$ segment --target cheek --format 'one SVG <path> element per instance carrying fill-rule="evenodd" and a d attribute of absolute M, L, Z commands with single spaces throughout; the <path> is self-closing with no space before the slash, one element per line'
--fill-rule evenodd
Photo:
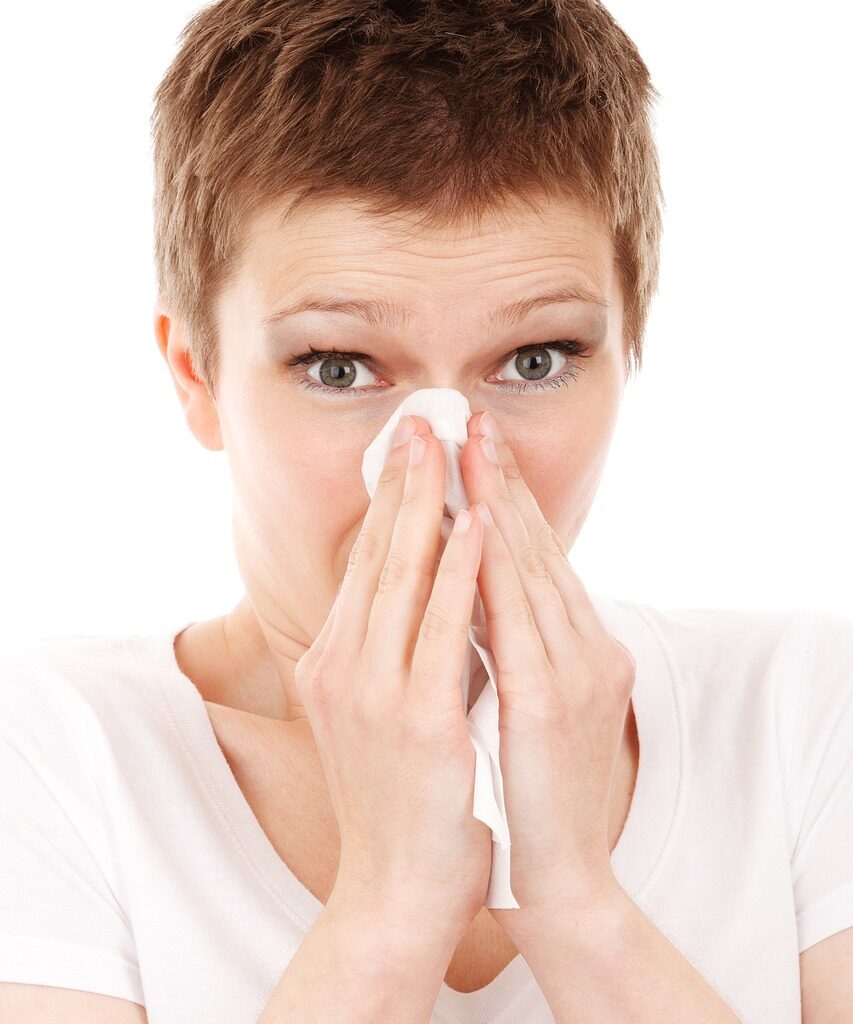
<path fill-rule="evenodd" d="M 235 473 L 235 486 L 239 486 L 244 506 L 266 535 L 270 543 L 294 553 L 298 551 L 314 561 L 336 561 L 342 546 L 353 544 L 369 505 L 369 498 L 360 473 L 360 460 L 356 470 L 347 456 L 332 445 L 324 454 L 317 445 L 286 443 L 259 439 L 241 452 L 242 461 Z"/>
<path fill-rule="evenodd" d="M 546 421 L 540 421 L 536 434 L 530 438 L 515 438 L 511 442 L 523 478 L 549 523 L 563 536 L 571 532 L 586 516 L 592 503 L 605 465 L 612 431 L 608 421 L 599 422 L 587 420 L 578 423 L 578 427 L 567 426 L 564 419 L 560 427 L 548 433 Z"/>
<path fill-rule="evenodd" d="M 586 503 L 589 487 L 589 467 L 588 452 L 575 448 L 563 450 L 558 456 L 537 462 L 530 470 L 520 466 L 523 476 L 545 517 L 558 531 L 571 520 L 578 505 Z"/>

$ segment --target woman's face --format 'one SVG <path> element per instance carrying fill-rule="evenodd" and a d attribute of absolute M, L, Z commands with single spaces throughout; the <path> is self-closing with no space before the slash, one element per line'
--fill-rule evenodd
<path fill-rule="evenodd" d="M 329 202 L 282 221 L 283 204 L 269 207 L 251 222 L 244 259 L 218 302 L 220 361 L 215 403 L 201 386 L 185 380 L 185 410 L 193 432 L 208 449 L 225 448 L 233 475 L 235 537 L 238 562 L 248 589 L 264 587 L 296 652 L 312 643 L 333 601 L 370 501 L 361 474 L 362 454 L 400 403 L 411 393 L 423 388 L 453 388 L 466 396 L 473 414 L 487 410 L 494 416 L 547 520 L 570 549 L 590 509 L 603 469 L 625 383 L 627 345 L 622 336 L 623 303 L 609 234 L 595 215 L 565 199 L 544 204 L 544 216 L 515 203 L 476 232 L 417 230 L 404 220 L 371 218 L 355 203 Z M 377 306 L 366 315 L 311 309 L 280 315 L 309 297 L 313 300 L 381 300 L 399 315 Z M 364 359 L 319 356 L 312 365 L 288 365 L 310 349 L 364 354 Z M 562 291 L 586 297 L 539 304 L 532 300 Z M 553 344 L 558 341 L 576 342 L 568 352 Z"/>

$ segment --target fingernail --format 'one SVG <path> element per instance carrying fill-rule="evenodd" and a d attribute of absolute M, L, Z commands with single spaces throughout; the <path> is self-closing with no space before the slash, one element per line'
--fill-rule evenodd
<path fill-rule="evenodd" d="M 498 463 L 498 458 L 494 444 L 490 437 L 483 437 L 479 443 L 480 448 L 489 460 L 496 464 Z"/>
<path fill-rule="evenodd" d="M 454 524 L 452 532 L 457 535 L 463 534 L 467 531 L 471 524 L 472 520 L 471 514 L 466 509 L 460 509 L 454 521 Z"/>
<path fill-rule="evenodd" d="M 485 524 L 494 526 L 494 521 L 489 509 L 485 501 L 480 501 L 475 508 L 475 511 L 479 519 Z"/>
<path fill-rule="evenodd" d="M 502 436 L 494 418 L 490 413 L 486 412 L 481 418 L 479 425 L 480 432 L 497 440 L 502 440 Z"/>
<path fill-rule="evenodd" d="M 407 442 L 415 432 L 416 424 L 413 418 L 409 416 L 404 416 L 398 424 L 394 433 L 392 441 L 392 447 L 396 447 Z"/>
<path fill-rule="evenodd" d="M 409 466 L 418 464 L 422 460 L 426 450 L 426 442 L 421 436 L 414 436 L 411 440 L 409 456 Z"/>

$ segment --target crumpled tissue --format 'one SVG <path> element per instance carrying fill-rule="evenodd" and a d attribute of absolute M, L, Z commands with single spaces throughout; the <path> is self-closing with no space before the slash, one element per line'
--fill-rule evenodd
<path fill-rule="evenodd" d="M 461 679 L 470 737 L 476 755 L 475 764 L 473 815 L 492 829 L 492 863 L 485 905 L 490 908 L 519 908 L 510 886 L 510 837 L 505 807 L 499 755 L 499 709 L 495 661 L 488 639 L 483 605 L 478 587 L 475 592 L 469 629 L 470 648 Z M 447 388 L 420 389 L 407 397 L 397 408 L 365 451 L 362 462 L 362 476 L 371 499 L 393 443 L 393 434 L 400 419 L 409 413 L 427 419 L 435 437 L 443 443 L 446 459 L 445 501 L 439 557 L 443 552 L 457 513 L 469 507 L 459 462 L 459 452 L 468 439 L 467 422 L 471 415 L 469 403 L 461 392 Z"/>

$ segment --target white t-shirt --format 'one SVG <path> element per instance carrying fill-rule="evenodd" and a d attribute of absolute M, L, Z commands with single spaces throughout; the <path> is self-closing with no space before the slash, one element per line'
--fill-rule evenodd
<path fill-rule="evenodd" d="M 67 987 L 122 997 L 146 1006 L 150 1024 L 253 1024 L 322 906 L 280 859 L 248 805 L 216 740 L 200 693 L 174 660 L 173 637 L 190 623 L 184 621 L 156 633 L 124 636 L 63 636 L 24 641 L 0 652 L 0 980 Z M 745 1024 L 800 1024 L 799 951 L 853 924 L 853 620 L 824 611 L 669 610 L 591 595 L 604 626 L 631 650 L 638 665 L 633 697 L 640 744 L 638 777 L 628 819 L 611 859 L 616 878 L 652 921 L 709 982 Z M 553 1017 L 526 961 L 519 954 L 488 986 L 463 994 L 442 983 L 432 1018 L 435 1024 L 553 1024 Z"/>

